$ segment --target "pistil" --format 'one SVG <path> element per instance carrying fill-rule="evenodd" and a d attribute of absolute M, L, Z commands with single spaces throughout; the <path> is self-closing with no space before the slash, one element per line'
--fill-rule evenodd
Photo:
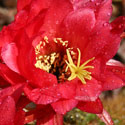
<path fill-rule="evenodd" d="M 83 84 L 87 84 L 86 83 L 85 79 L 91 80 L 92 79 L 91 74 L 92 73 L 86 70 L 87 69 L 92 69 L 95 67 L 93 66 L 89 66 L 91 65 L 86 66 L 88 63 L 95 59 L 95 57 L 94 57 L 90 59 L 85 62 L 80 66 L 81 53 L 79 49 L 77 47 L 78 53 L 78 60 L 77 65 L 75 65 L 70 54 L 69 50 L 67 49 L 66 51 L 68 59 L 68 63 L 66 60 L 67 65 L 71 72 L 71 74 L 69 78 L 68 79 L 69 81 L 75 79 L 75 78 L 79 78 Z"/>

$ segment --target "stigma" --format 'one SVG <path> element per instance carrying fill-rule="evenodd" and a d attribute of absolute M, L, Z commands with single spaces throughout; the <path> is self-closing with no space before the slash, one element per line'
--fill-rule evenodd
<path fill-rule="evenodd" d="M 87 84 L 86 83 L 85 79 L 90 80 L 92 79 L 91 72 L 87 71 L 87 69 L 92 69 L 95 67 L 93 66 L 87 65 L 88 63 L 95 59 L 95 57 L 92 58 L 88 60 L 81 65 L 80 66 L 81 53 L 79 49 L 77 47 L 78 52 L 78 56 L 77 65 L 74 64 L 72 58 L 68 49 L 66 50 L 68 61 L 68 63 L 66 60 L 66 63 L 71 72 L 71 74 L 68 79 L 69 81 L 75 79 L 76 78 L 80 79 L 83 84 Z"/>

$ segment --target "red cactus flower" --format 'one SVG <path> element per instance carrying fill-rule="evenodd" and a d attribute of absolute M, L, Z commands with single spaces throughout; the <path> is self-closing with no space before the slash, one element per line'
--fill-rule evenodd
<path fill-rule="evenodd" d="M 2 61 L 6 64 L 0 64 L 1 76 L 13 85 L 27 81 L 24 90 L 25 95 L 33 102 L 38 105 L 49 105 L 57 114 L 63 114 L 75 107 L 77 107 L 84 111 L 99 114 L 103 112 L 103 107 L 98 95 L 103 91 L 110 90 L 121 87 L 125 85 L 125 66 L 119 63 L 114 62 L 109 60 L 116 54 L 121 40 L 120 36 L 123 32 L 125 28 L 125 17 L 120 17 L 111 23 L 109 21 L 112 11 L 111 5 L 112 1 L 108 0 L 103 1 L 101 0 L 88 1 L 80 0 L 36 0 L 18 0 L 17 9 L 18 11 L 14 21 L 8 26 L 3 28 L 2 32 L 0 34 L 0 41 Z M 37 114 L 37 108 L 33 113 Z M 29 113 L 29 117 L 33 115 Z"/>

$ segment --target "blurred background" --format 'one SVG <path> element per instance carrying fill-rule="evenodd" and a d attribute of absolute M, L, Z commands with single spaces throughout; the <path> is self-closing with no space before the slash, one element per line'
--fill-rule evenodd
<path fill-rule="evenodd" d="M 115 125 L 125 125 L 125 88 L 120 88 L 122 89 L 119 89 L 112 91 L 105 92 L 100 96 L 103 103 L 104 107 L 110 114 L 113 119 Z M 104 125 L 104 123 L 99 120 L 96 115 L 83 112 L 77 109 L 73 109 L 73 110 L 67 113 L 64 118 L 64 125 Z M 8 25 L 10 23 L 14 20 L 14 16 L 16 13 L 16 0 L 0 0 L 0 31 L 4 25 Z M 112 7 L 113 5 L 113 13 L 111 19 L 111 21 L 115 19 L 117 17 L 123 15 L 125 15 L 125 0 L 113 0 Z M 115 59 L 120 61 L 125 64 L 125 39 L 123 39 L 121 43 L 121 45 L 117 53 L 114 58 Z"/>

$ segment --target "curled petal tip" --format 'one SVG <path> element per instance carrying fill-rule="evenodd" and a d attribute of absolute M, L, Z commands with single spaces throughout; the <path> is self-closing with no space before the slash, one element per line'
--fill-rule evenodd
<path fill-rule="evenodd" d="M 114 124 L 111 117 L 107 111 L 103 109 L 103 110 L 102 114 L 97 114 L 98 117 L 107 125 L 114 125 Z"/>

